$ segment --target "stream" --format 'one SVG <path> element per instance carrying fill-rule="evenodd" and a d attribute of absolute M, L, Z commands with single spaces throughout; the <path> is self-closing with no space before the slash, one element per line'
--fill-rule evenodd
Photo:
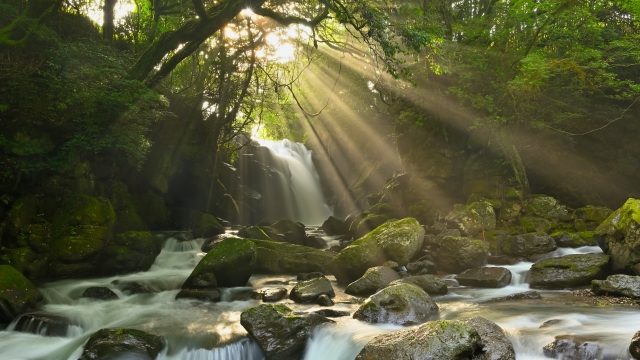
<path fill-rule="evenodd" d="M 85 342 L 92 333 L 102 328 L 115 327 L 133 327 L 167 338 L 167 348 L 159 355 L 158 360 L 180 359 L 201 360 L 262 359 L 263 355 L 255 343 L 246 337 L 246 332 L 239 323 L 240 312 L 261 303 L 246 296 L 251 290 L 282 284 L 291 289 L 295 282 L 294 276 L 253 276 L 250 281 L 251 287 L 224 289 L 222 301 L 215 303 L 175 298 L 181 284 L 185 280 L 204 253 L 199 251 L 204 239 L 179 242 L 172 238 L 167 240 L 162 251 L 149 271 L 119 276 L 95 279 L 58 281 L 42 285 L 41 291 L 48 302 L 41 311 L 68 319 L 72 325 L 68 326 L 65 336 L 45 336 L 48 330 L 41 324 L 32 324 L 26 329 L 15 329 L 18 318 L 5 330 L 0 332 L 0 360 L 46 359 L 50 360 L 77 359 L 81 353 Z M 626 349 L 640 322 L 640 312 L 634 307 L 598 307 L 582 302 L 567 291 L 543 291 L 543 300 L 523 300 L 492 303 L 487 300 L 529 290 L 525 275 L 532 263 L 522 262 L 508 267 L 514 274 L 511 285 L 498 289 L 482 289 L 452 286 L 448 295 L 433 297 L 440 307 L 441 319 L 459 319 L 482 316 L 494 321 L 506 331 L 516 350 L 518 359 L 545 359 L 541 349 L 558 335 L 580 335 L 603 346 L 605 359 L 628 359 Z M 363 346 L 376 335 L 403 328 L 395 325 L 370 325 L 348 317 L 336 318 L 336 325 L 319 328 L 307 345 L 304 360 L 334 359 L 339 360 L 353 360 Z M 116 300 L 100 300 L 81 298 L 82 291 L 91 286 L 107 286 L 120 297 Z M 337 295 L 335 309 L 354 312 L 358 305 L 334 282 Z M 301 305 L 285 299 L 284 303 L 298 311 L 313 311 L 321 308 L 316 305 Z M 597 246 L 575 249 L 559 249 L 558 254 L 598 252 Z M 132 294 L 122 290 L 133 282 L 153 292 Z M 550 320 L 552 325 L 541 326 Z"/>

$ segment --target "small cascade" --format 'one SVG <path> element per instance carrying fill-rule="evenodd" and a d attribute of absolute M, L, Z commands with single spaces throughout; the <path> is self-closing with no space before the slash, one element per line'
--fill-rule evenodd
<path fill-rule="evenodd" d="M 223 347 L 211 349 L 184 349 L 172 355 L 167 355 L 166 351 L 158 356 L 158 360 L 264 360 L 264 356 L 260 348 L 254 341 L 246 338 Z"/>
<path fill-rule="evenodd" d="M 246 182 L 245 186 L 259 192 L 260 204 L 258 214 L 270 220 L 288 219 L 301 222 L 307 225 L 319 225 L 333 213 L 328 205 L 321 188 L 320 178 L 312 159 L 312 152 L 303 145 L 286 139 L 277 141 L 257 139 L 259 146 L 249 161 L 241 166 L 241 171 L 247 172 L 240 177 Z M 249 222 L 262 219 L 256 218 L 248 218 Z"/>

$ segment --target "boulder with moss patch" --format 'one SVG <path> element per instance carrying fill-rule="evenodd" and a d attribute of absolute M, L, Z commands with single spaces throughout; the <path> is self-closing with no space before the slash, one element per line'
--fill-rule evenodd
<path fill-rule="evenodd" d="M 463 235 L 473 236 L 482 232 L 495 229 L 496 225 L 496 217 L 494 209 L 490 202 L 486 201 L 477 201 L 466 205 L 456 205 L 452 211 L 446 216 L 446 221 L 460 230 Z"/>
<path fill-rule="evenodd" d="M 483 241 L 466 237 L 452 236 L 445 236 L 438 239 L 432 250 L 432 257 L 436 265 L 436 270 L 452 273 L 458 273 L 467 269 L 484 266 L 487 262 L 488 252 L 488 244 Z"/>
<path fill-rule="evenodd" d="M 385 266 L 378 266 L 367 269 L 363 276 L 348 285 L 345 290 L 345 293 L 358 296 L 368 296 L 383 288 L 395 280 L 401 279 L 399 275 L 395 270 Z"/>
<path fill-rule="evenodd" d="M 330 265 L 334 259 L 335 253 L 329 251 L 325 251 L 305 246 L 280 242 L 264 240 L 248 239 L 256 245 L 256 256 L 255 272 L 265 274 L 292 274 L 316 272 L 320 272 L 327 273 Z"/>
<path fill-rule="evenodd" d="M 629 198 L 623 206 L 615 211 L 605 220 L 601 223 L 595 231 L 600 238 L 599 243 L 604 252 L 611 256 L 611 264 L 613 272 L 624 272 L 636 275 L 640 275 L 640 199 Z"/>
<path fill-rule="evenodd" d="M 597 294 L 613 295 L 618 296 L 625 296 L 635 298 L 640 298 L 640 276 L 634 276 L 621 274 L 609 275 L 605 280 L 592 280 L 591 285 L 592 291 Z"/>
<path fill-rule="evenodd" d="M 576 232 L 565 230 L 560 230 L 552 233 L 551 236 L 559 247 L 569 247 L 574 248 L 586 246 L 597 246 L 597 240 L 594 231 L 582 231 Z"/>
<path fill-rule="evenodd" d="M 415 285 L 421 288 L 430 295 L 442 295 L 447 294 L 448 290 L 447 286 L 444 280 L 434 275 L 427 274 L 423 275 L 418 275 L 405 277 L 401 279 L 391 282 L 390 285 L 395 285 L 401 283 L 407 283 Z"/>
<path fill-rule="evenodd" d="M 8 265 L 0 265 L 0 323 L 8 323 L 21 314 L 34 309 L 42 299 L 42 296 L 33 283 L 14 268 Z"/>
<path fill-rule="evenodd" d="M 556 250 L 557 246 L 553 238 L 549 235 L 538 233 L 526 233 L 528 234 L 515 235 L 504 238 L 501 244 L 501 249 L 504 254 L 515 256 L 528 257 L 534 255 L 547 253 Z"/>
<path fill-rule="evenodd" d="M 228 287 L 245 286 L 251 276 L 256 263 L 257 253 L 256 246 L 251 240 L 235 238 L 227 238 L 219 243 L 200 261 L 191 274 L 184 283 L 183 288 L 195 289 L 202 288 L 214 288 L 217 286 Z"/>
<path fill-rule="evenodd" d="M 82 354 L 79 360 L 121 359 L 155 359 L 164 347 L 164 341 L 161 337 L 138 330 L 132 329 L 117 328 L 115 329 L 102 329 L 93 334 L 86 343 Z"/>
<path fill-rule="evenodd" d="M 391 260 L 401 265 L 405 265 L 417 255 L 423 244 L 424 230 L 415 218 L 406 218 L 401 220 L 387 222 L 355 241 L 338 253 L 332 266 L 332 271 L 340 283 L 347 284 L 359 278 L 369 268 L 381 265 L 386 261 Z"/>
<path fill-rule="evenodd" d="M 582 286 L 590 284 L 592 280 L 604 278 L 607 274 L 609 266 L 610 257 L 603 254 L 575 254 L 541 260 L 532 265 L 529 275 L 529 281 L 532 288 L 537 288 L 558 289 Z"/>
<path fill-rule="evenodd" d="M 107 247 L 103 253 L 101 265 L 105 274 L 117 274 L 144 271 L 148 270 L 154 262 L 161 249 L 160 243 L 154 235 L 147 231 L 128 231 L 115 236 L 113 240 Z"/>
<path fill-rule="evenodd" d="M 606 207 L 587 205 L 587 206 L 579 208 L 574 211 L 574 226 L 577 230 L 582 231 L 587 231 L 596 229 L 600 223 L 602 223 L 613 211 Z"/>
<path fill-rule="evenodd" d="M 321 295 L 325 295 L 330 298 L 335 297 L 335 293 L 329 280 L 325 276 L 311 279 L 299 281 L 293 288 L 290 293 L 290 299 L 298 303 L 309 303 L 316 302 Z"/>
<path fill-rule="evenodd" d="M 557 199 L 547 195 L 533 195 L 524 201 L 524 212 L 528 215 L 556 221 L 563 221 L 570 220 L 569 212 L 567 207 L 559 202 Z"/>

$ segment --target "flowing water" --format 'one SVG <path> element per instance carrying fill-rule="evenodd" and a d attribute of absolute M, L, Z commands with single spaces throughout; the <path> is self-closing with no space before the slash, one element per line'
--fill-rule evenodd
<path fill-rule="evenodd" d="M 321 188 L 319 175 L 312 160 L 312 152 L 302 144 L 285 139 L 277 141 L 258 139 L 259 144 L 269 150 L 271 154 L 269 158 L 261 160 L 270 168 L 276 172 L 277 176 L 267 187 L 275 187 L 274 191 L 267 190 L 264 192 L 281 194 L 282 199 L 271 199 L 276 207 L 267 208 L 273 213 L 278 214 L 278 217 L 290 219 L 301 222 L 307 225 L 319 225 L 333 213 L 328 205 Z"/>

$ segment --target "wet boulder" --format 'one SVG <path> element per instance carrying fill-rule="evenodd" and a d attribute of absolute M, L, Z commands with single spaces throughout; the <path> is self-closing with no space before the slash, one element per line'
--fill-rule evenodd
<path fill-rule="evenodd" d="M 481 232 L 495 229 L 496 225 L 496 216 L 493 206 L 487 201 L 477 201 L 466 205 L 456 205 L 452 211 L 446 216 L 445 220 L 456 228 L 460 230 L 463 235 L 468 236 L 472 236 L 481 233 Z"/>
<path fill-rule="evenodd" d="M 329 280 L 323 277 L 303 281 L 299 281 L 290 292 L 290 299 L 298 303 L 311 303 L 316 302 L 319 296 L 326 295 L 330 297 L 334 297 L 335 293 Z"/>
<path fill-rule="evenodd" d="M 236 239 L 240 237 L 234 235 L 228 234 L 220 234 L 215 236 L 211 237 L 204 241 L 203 245 L 201 247 L 201 251 L 204 252 L 208 253 L 212 249 L 218 244 L 224 240 L 228 238 L 234 238 Z"/>
<path fill-rule="evenodd" d="M 255 266 L 255 272 L 265 274 L 292 274 L 318 272 L 324 273 L 328 273 L 329 266 L 335 257 L 335 253 L 329 251 L 325 251 L 305 246 L 273 241 L 250 239 L 255 245 L 257 254 Z"/>
<path fill-rule="evenodd" d="M 480 354 L 482 350 L 482 341 L 478 331 L 468 324 L 458 321 L 439 320 L 427 323 L 416 328 L 408 329 L 380 335 L 369 341 L 357 356 L 355 360 L 390 359 L 404 360 L 409 359 L 476 359 L 475 354 Z"/>
<path fill-rule="evenodd" d="M 402 283 L 387 287 L 369 297 L 357 310 L 354 314 L 353 318 L 371 323 L 392 323 L 402 325 L 418 324 L 439 318 L 439 309 L 437 305 L 426 292 L 416 285 L 406 283 Z"/>
<path fill-rule="evenodd" d="M 416 285 L 422 289 L 430 295 L 442 295 L 447 294 L 448 290 L 447 285 L 444 280 L 434 275 L 427 275 L 423 275 L 409 276 L 392 282 L 390 285 L 394 285 L 402 283 L 406 283 Z"/>
<path fill-rule="evenodd" d="M 316 302 L 318 305 L 326 307 L 333 306 L 335 303 L 331 297 L 329 295 L 325 294 L 321 294 L 316 300 Z"/>
<path fill-rule="evenodd" d="M 288 291 L 286 288 L 281 287 L 279 288 L 267 288 L 260 291 L 260 295 L 263 302 L 276 302 L 284 299 L 287 295 Z"/>
<path fill-rule="evenodd" d="M 553 238 L 549 235 L 538 233 L 529 233 L 525 234 L 510 236 L 503 239 L 501 246 L 502 252 L 508 255 L 526 257 L 539 254 L 544 254 L 556 250 L 557 246 Z"/>
<path fill-rule="evenodd" d="M 225 229 L 224 226 L 218 218 L 211 214 L 197 211 L 186 211 L 187 224 L 191 230 L 194 237 L 198 238 L 203 237 L 209 237 L 224 233 Z"/>
<path fill-rule="evenodd" d="M 383 288 L 393 281 L 400 279 L 400 277 L 397 272 L 390 268 L 385 266 L 377 266 L 368 269 L 363 276 L 348 285 L 345 290 L 345 293 L 358 296 L 368 296 Z"/>
<path fill-rule="evenodd" d="M 587 206 L 579 208 L 574 211 L 574 226 L 576 230 L 583 231 L 587 231 L 596 229 L 613 211 L 606 207 L 587 205 Z"/>
<path fill-rule="evenodd" d="M 333 321 L 314 313 L 306 315 L 295 315 L 291 309 L 281 304 L 263 304 L 242 312 L 240 322 L 243 326 L 264 352 L 266 359 L 273 360 L 285 360 L 300 359 L 303 354 L 307 341 L 315 328 L 323 324 L 333 323 Z"/>
<path fill-rule="evenodd" d="M 577 232 L 562 230 L 553 232 L 551 235 L 559 247 L 568 247 L 575 248 L 585 246 L 597 246 L 597 239 L 594 231 L 583 231 Z"/>
<path fill-rule="evenodd" d="M 354 235 L 358 238 L 363 236 L 389 220 L 389 216 L 378 214 L 373 213 L 369 213 L 360 220 L 359 220 L 355 226 L 355 230 Z"/>
<path fill-rule="evenodd" d="M 429 259 L 425 258 L 421 258 L 416 261 L 408 263 L 406 266 L 407 272 L 414 275 L 431 274 L 436 271 L 436 264 Z"/>
<path fill-rule="evenodd" d="M 510 284 L 512 276 L 511 272 L 508 269 L 500 267 L 483 267 L 481 268 L 469 269 L 457 275 L 456 278 L 461 285 L 466 286 L 471 286 L 485 288 L 497 288 L 504 287 Z"/>
<path fill-rule="evenodd" d="M 640 359 L 640 331 L 639 331 L 634 334 L 634 335 L 628 348 L 629 352 L 634 359 Z"/>
<path fill-rule="evenodd" d="M 479 267 L 486 265 L 488 256 L 488 245 L 483 241 L 466 237 L 448 236 L 443 236 L 432 250 L 433 259 L 438 270 L 450 273 L 459 273 L 467 269 Z"/>
<path fill-rule="evenodd" d="M 85 289 L 80 297 L 101 300 L 109 300 L 118 299 L 118 295 L 112 290 L 107 287 L 95 286 Z"/>
<path fill-rule="evenodd" d="M 328 219 L 323 222 L 322 227 L 326 234 L 330 236 L 343 235 L 348 231 L 348 229 L 345 222 L 331 215 Z"/>
<path fill-rule="evenodd" d="M 562 335 L 564 336 L 556 336 L 554 341 L 548 344 L 543 347 L 543 352 L 547 357 L 564 359 L 569 360 L 599 360 L 603 358 L 603 349 L 599 344 L 574 336 Z"/>
<path fill-rule="evenodd" d="M 245 239 L 231 238 L 227 238 L 215 246 L 198 264 L 185 282 L 183 288 L 195 289 L 222 287 L 234 287 L 246 285 L 253 271 L 256 262 L 257 254 L 256 247 L 252 241 Z"/>
<path fill-rule="evenodd" d="M 339 283 L 346 284 L 354 281 L 364 274 L 367 269 L 383 264 L 386 260 L 392 260 L 401 265 L 409 263 L 419 252 L 423 244 L 424 230 L 417 220 L 412 218 L 406 218 L 401 220 L 387 222 L 355 241 L 338 253 L 332 265 L 332 270 Z"/>
<path fill-rule="evenodd" d="M 42 296 L 33 283 L 14 268 L 8 265 L 0 265 L 0 323 L 9 323 L 17 316 L 28 311 L 35 309 L 42 300 Z"/>
<path fill-rule="evenodd" d="M 221 300 L 222 295 L 220 289 L 183 289 L 176 295 L 175 299 L 192 299 L 209 302 L 217 302 Z"/>
<path fill-rule="evenodd" d="M 91 336 L 85 345 L 80 360 L 124 359 L 139 360 L 150 360 L 155 359 L 164 347 L 164 341 L 161 337 L 138 330 L 132 329 L 117 328 L 115 329 L 103 329 L 98 331 Z"/>
<path fill-rule="evenodd" d="M 604 278 L 608 271 L 610 257 L 603 254 L 577 254 L 541 260 L 532 265 L 529 275 L 529 281 L 532 288 L 539 288 L 558 289 L 588 285 L 590 284 L 592 280 Z"/>
<path fill-rule="evenodd" d="M 465 324 L 470 326 L 476 330 L 481 339 L 481 352 L 472 358 L 476 360 L 515 360 L 516 358 L 513 346 L 503 329 L 496 324 L 482 317 L 475 317 L 464 321 Z"/>
<path fill-rule="evenodd" d="M 602 239 L 598 242 L 604 252 L 611 256 L 611 261 L 612 271 L 615 273 L 623 272 L 635 275 L 640 275 L 640 199 L 629 198 L 623 206 L 614 212 L 597 227 L 596 234 Z"/>
<path fill-rule="evenodd" d="M 609 276 L 604 280 L 593 280 L 591 283 L 592 291 L 597 294 L 620 296 L 625 296 L 635 298 L 640 298 L 640 276 L 634 276 L 619 274 Z"/>

